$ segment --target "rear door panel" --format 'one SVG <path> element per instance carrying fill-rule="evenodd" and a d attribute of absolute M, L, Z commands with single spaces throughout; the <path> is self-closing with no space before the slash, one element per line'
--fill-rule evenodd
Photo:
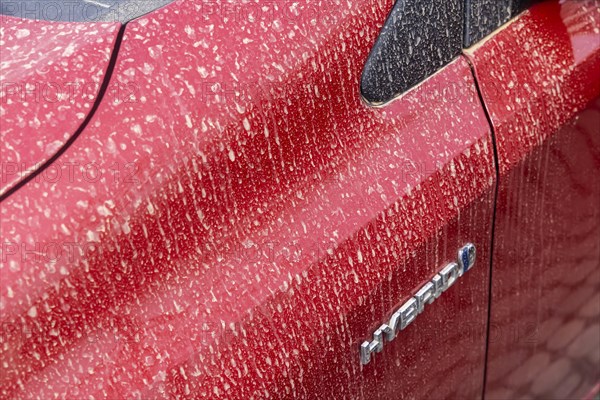
<path fill-rule="evenodd" d="M 488 298 L 488 279 L 495 178 L 491 135 L 468 63 L 462 56 L 388 107 L 374 110 L 360 101 L 359 84 L 362 67 L 391 5 L 364 0 L 347 3 L 301 1 L 287 7 L 237 9 L 234 15 L 181 1 L 128 24 L 110 85 L 136 84 L 141 91 L 133 104 L 102 103 L 90 124 L 60 160 L 98 166 L 101 179 L 91 181 L 82 175 L 52 183 L 31 181 L 2 203 L 2 232 L 10 241 L 3 251 L 2 322 L 12 333 L 4 336 L 1 390 L 3 397 L 48 397 L 57 392 L 69 397 L 150 398 L 171 396 L 225 398 L 473 398 L 482 392 Z M 366 366 L 359 363 L 359 348 L 401 303 L 457 256 L 457 249 L 471 241 L 478 248 L 477 264 Z M 48 260 L 44 244 L 76 250 Z"/>
<path fill-rule="evenodd" d="M 595 1 L 559 2 L 552 1 L 534 6 L 481 44 L 468 50 L 496 135 L 500 174 L 492 274 L 492 296 L 486 398 L 501 399 L 528 396 L 539 398 L 582 398 L 600 379 L 599 291 L 600 287 L 600 37 L 600 9 Z"/>

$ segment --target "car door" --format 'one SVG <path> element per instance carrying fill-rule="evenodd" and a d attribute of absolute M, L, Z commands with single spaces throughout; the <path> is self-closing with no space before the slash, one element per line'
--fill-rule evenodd
<path fill-rule="evenodd" d="M 436 2 L 439 9 L 426 3 L 364 1 L 299 2 L 176 2 L 126 24 L 108 86 L 133 84 L 139 89 L 133 102 L 102 102 L 79 136 L 57 159 L 78 166 L 93 165 L 57 181 L 31 180 L 1 202 L 2 258 L 0 303 L 2 328 L 0 393 L 6 398 L 62 396 L 68 398 L 478 398 L 483 390 L 496 170 L 491 132 L 467 58 L 461 55 L 463 2 Z M 405 37 L 414 39 L 415 59 L 387 60 Z M 384 76 L 394 65 L 405 70 L 401 84 Z M 451 42 L 439 44 L 429 33 L 451 30 Z M 476 263 L 460 250 L 476 247 Z M 384 24 L 393 41 L 377 38 Z M 362 71 L 369 58 L 371 69 Z"/>
<path fill-rule="evenodd" d="M 486 385 L 486 399 L 538 398 L 592 398 L 599 388 L 600 374 L 600 297 L 600 107 L 600 9 L 597 1 L 560 2 L 550 1 L 533 6 L 480 44 L 466 51 L 475 71 L 483 99 L 492 122 L 496 140 L 500 173 L 493 255 L 489 348 Z"/>

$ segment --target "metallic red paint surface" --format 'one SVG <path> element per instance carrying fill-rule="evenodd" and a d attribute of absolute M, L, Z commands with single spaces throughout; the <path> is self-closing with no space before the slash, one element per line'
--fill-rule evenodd
<path fill-rule="evenodd" d="M 537 5 L 470 52 L 482 93 L 494 126 L 499 156 L 500 178 L 493 262 L 491 312 L 486 399 L 538 398 L 583 398 L 600 379 L 600 32 L 600 9 L 597 1 L 579 2 L 551 2 Z"/>
<path fill-rule="evenodd" d="M 95 102 L 107 68 L 120 25 L 116 23 L 61 23 L 23 19 L 0 15 L 0 45 L 2 49 L 2 57 L 0 65 L 0 77 L 2 81 L 0 89 L 0 136 L 1 144 L 0 195 L 5 193 L 55 155 L 79 128 Z M 112 101 L 121 101 L 127 91 L 121 90 L 106 96 Z M 59 171 L 47 171 L 47 180 L 60 180 Z"/>
<path fill-rule="evenodd" d="M 362 103 L 357 89 L 362 66 L 392 3 L 365 1 L 320 3 L 317 14 L 309 1 L 299 1 L 292 9 L 273 8 L 267 17 L 233 18 L 181 1 L 128 24 L 111 85 L 135 83 L 140 89 L 138 102 L 116 106 L 104 101 L 85 131 L 59 160 L 99 166 L 99 180 L 82 174 L 55 182 L 44 180 L 30 182 L 1 204 L 3 241 L 1 321 L 6 331 L 0 347 L 2 397 L 133 398 L 203 397 L 212 398 L 472 398 L 482 394 L 492 215 L 495 183 L 491 136 L 468 64 L 462 57 L 386 109 L 370 109 Z M 478 246 L 477 264 L 367 366 L 361 368 L 357 349 L 399 304 L 455 257 L 457 249 L 470 240 Z"/>

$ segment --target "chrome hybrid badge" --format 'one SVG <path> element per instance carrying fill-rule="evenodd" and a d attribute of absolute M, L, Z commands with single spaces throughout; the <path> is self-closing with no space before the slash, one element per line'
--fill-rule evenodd
<path fill-rule="evenodd" d="M 428 282 L 419 289 L 414 296 L 404 303 L 397 311 L 393 313 L 388 323 L 380 326 L 373 334 L 373 340 L 362 342 L 360 349 L 360 360 L 361 364 L 365 365 L 369 363 L 371 359 L 371 355 L 382 351 L 385 341 L 389 342 L 395 339 L 398 332 L 406 328 L 424 309 L 426 305 L 434 302 L 441 294 L 447 290 L 466 272 L 472 268 L 475 262 L 476 254 L 476 249 L 474 245 L 470 243 L 462 247 L 458 252 L 458 262 L 453 262 L 447 265 Z"/>

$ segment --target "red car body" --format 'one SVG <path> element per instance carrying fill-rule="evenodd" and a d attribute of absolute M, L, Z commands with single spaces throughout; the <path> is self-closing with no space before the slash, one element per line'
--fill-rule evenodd
<path fill-rule="evenodd" d="M 56 55 L 66 68 L 52 70 L 56 79 L 73 74 L 71 62 L 111 75 L 94 106 L 80 109 L 84 122 L 78 128 L 70 115 L 44 132 L 41 143 L 60 142 L 60 148 L 50 155 L 33 148 L 30 130 L 15 128 L 13 114 L 38 115 L 39 111 L 2 102 L 2 227 L 0 387 L 1 398 L 366 398 L 581 398 L 593 393 L 600 378 L 600 240 L 600 74 L 599 9 L 596 2 L 559 3 L 554 1 L 533 6 L 400 98 L 378 109 L 362 101 L 359 86 L 361 71 L 392 3 L 372 0 L 316 2 L 303 0 L 293 3 L 238 4 L 232 11 L 219 3 L 178 1 L 126 24 L 118 34 L 114 24 L 96 28 L 94 45 L 84 38 L 71 55 Z M 477 246 L 477 264 L 368 364 L 359 364 L 359 347 L 392 312 L 456 256 L 457 249 L 469 241 Z M 4 49 L 29 25 L 48 24 L 29 31 L 42 43 L 57 23 L 2 19 L 3 70 L 25 78 L 25 63 L 6 62 Z M 15 177 L 20 159 L 44 164 Z M 96 52 L 117 41 L 111 62 Z M 30 80 L 47 81 L 38 69 Z M 4 100 L 22 93 L 3 91 Z"/>
<path fill-rule="evenodd" d="M 2 120 L 1 135 L 2 165 L 0 187 L 0 195 L 6 194 L 33 173 L 52 161 L 71 140 L 92 110 L 103 82 L 119 29 L 118 23 L 55 23 L 2 16 L 2 53 L 1 114 Z M 51 179 L 61 179 L 60 175 L 51 176 L 49 170 L 46 174 Z"/>
<path fill-rule="evenodd" d="M 491 304 L 486 393 L 490 399 L 529 397 L 566 399 L 583 397 L 592 387 L 597 392 L 600 375 L 600 154 L 600 16 L 598 2 L 549 2 L 536 6 L 469 53 L 494 129 L 498 152 L 499 182 L 492 268 Z"/>

